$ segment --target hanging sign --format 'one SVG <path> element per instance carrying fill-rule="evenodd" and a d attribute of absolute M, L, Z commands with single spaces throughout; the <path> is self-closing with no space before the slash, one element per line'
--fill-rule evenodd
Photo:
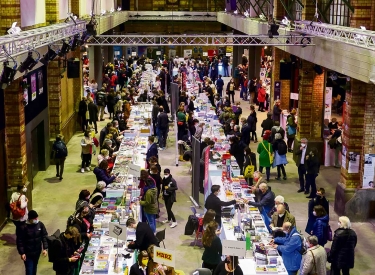
<path fill-rule="evenodd" d="M 208 56 L 208 52 L 203 52 L 203 56 Z"/>
<path fill-rule="evenodd" d="M 325 92 L 325 102 L 324 115 L 324 119 L 331 119 L 332 100 L 332 87 L 326 87 Z"/>

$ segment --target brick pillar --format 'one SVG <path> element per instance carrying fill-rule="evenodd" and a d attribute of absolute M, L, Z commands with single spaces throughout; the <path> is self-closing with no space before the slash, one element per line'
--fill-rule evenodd
<path fill-rule="evenodd" d="M 7 173 L 8 180 L 7 181 L 10 186 L 15 186 L 24 184 L 28 181 L 27 176 L 26 138 L 25 127 L 25 116 L 23 103 L 23 93 L 22 88 L 20 85 L 20 81 L 16 80 L 11 83 L 11 85 L 6 88 L 4 92 L 6 137 Z"/>
<path fill-rule="evenodd" d="M 49 97 L 48 95 L 49 101 L 49 112 L 50 120 L 49 118 L 50 124 L 50 138 L 53 139 L 59 134 L 60 134 L 62 129 L 61 112 L 62 105 L 61 102 L 61 70 L 59 66 L 59 61 L 52 61 L 48 64 L 47 77 L 48 89 Z"/>
<path fill-rule="evenodd" d="M 80 1 L 78 0 L 68 0 L 70 1 L 71 13 L 72 13 L 79 17 L 80 15 Z"/>
<path fill-rule="evenodd" d="M 314 20 L 315 10 L 315 5 L 314 1 L 306 0 L 302 0 L 302 5 L 303 3 L 304 7 L 302 10 L 302 20 L 312 21 Z"/>
<path fill-rule="evenodd" d="M 274 62 L 272 69 L 272 78 L 271 101 L 271 106 L 273 106 L 274 98 L 274 85 L 275 81 L 280 81 L 281 83 L 281 92 L 280 96 L 281 104 L 281 109 L 285 109 L 289 110 L 290 94 L 290 90 L 291 80 L 280 80 L 280 60 L 284 58 L 288 60 L 289 54 L 289 53 L 283 51 L 275 47 L 273 47 L 273 58 Z"/>
<path fill-rule="evenodd" d="M 21 24 L 21 17 L 20 0 L 9 0 L 5 1 L 0 1 L 1 12 L 0 17 L 0 31 L 1 35 L 2 35 L 6 34 L 8 29 L 11 28 L 13 22 L 17 22 L 17 27 L 22 27 Z"/>
<path fill-rule="evenodd" d="M 273 1 L 274 8 L 273 11 L 273 15 L 274 19 L 281 20 L 283 19 L 286 14 L 285 10 L 280 1 L 278 0 L 274 0 L 276 1 Z"/>
<path fill-rule="evenodd" d="M 370 12 L 374 11 L 375 2 L 375 0 L 353 0 L 349 2 L 354 9 L 354 13 L 351 15 L 350 20 L 350 27 L 354 28 L 358 28 L 361 26 L 374 30 L 374 14 Z"/>
<path fill-rule="evenodd" d="M 46 20 L 47 24 L 54 24 L 58 22 L 59 22 L 59 0 L 46 0 L 45 4 L 46 6 Z"/>
<path fill-rule="evenodd" d="M 77 114 L 78 112 L 79 102 L 80 102 L 83 95 L 83 83 L 82 70 L 80 70 L 80 74 L 79 78 L 74 78 L 73 80 L 74 100 L 74 104 L 76 112 Z M 80 51 L 80 49 L 79 48 L 72 52 L 72 57 L 77 59 L 81 62 L 82 54 Z M 80 66 L 80 68 L 82 68 L 82 64 Z M 79 127 L 79 124 L 76 126 Z"/>

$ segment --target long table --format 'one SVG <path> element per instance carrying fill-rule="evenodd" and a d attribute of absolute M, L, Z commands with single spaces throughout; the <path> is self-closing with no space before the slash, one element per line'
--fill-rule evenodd
<path fill-rule="evenodd" d="M 255 228 L 255 233 L 260 239 L 266 245 L 272 237 L 268 232 L 264 223 L 261 217 L 260 211 L 256 208 L 245 205 L 244 212 L 241 213 L 236 211 L 234 218 L 222 218 L 221 232 L 220 236 L 221 240 L 227 240 L 238 241 L 238 237 L 234 232 L 234 226 L 239 226 L 243 229 L 242 221 L 246 219 L 252 219 L 252 222 Z M 274 274 L 281 275 L 287 275 L 287 273 L 281 256 L 275 256 L 273 260 L 278 263 L 274 266 L 277 268 L 277 272 L 273 271 L 264 270 L 264 267 L 269 267 L 272 265 L 266 265 L 257 263 L 257 258 L 253 256 L 256 255 L 253 251 L 247 251 L 245 258 L 238 261 L 244 274 L 245 275 Z M 219 197 L 222 201 L 226 201 L 238 198 L 245 198 L 254 201 L 254 195 L 246 192 L 241 188 L 239 189 L 237 184 L 234 185 L 223 183 L 222 178 L 218 176 L 212 176 L 211 179 L 212 184 L 216 184 L 221 186 L 221 191 Z M 253 242 L 253 248 L 255 248 L 257 242 Z"/>

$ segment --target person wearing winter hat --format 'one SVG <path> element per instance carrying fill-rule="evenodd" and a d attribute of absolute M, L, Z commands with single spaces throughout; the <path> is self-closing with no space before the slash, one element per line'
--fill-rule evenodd
<path fill-rule="evenodd" d="M 31 210 L 28 214 L 28 219 L 26 223 L 17 228 L 16 233 L 16 241 L 18 253 L 21 255 L 21 259 L 24 261 L 25 269 L 26 274 L 35 275 L 37 274 L 37 266 L 41 252 L 45 258 L 47 255 L 48 244 L 47 241 L 48 233 L 43 223 L 39 221 L 37 212 L 35 210 Z"/>
<path fill-rule="evenodd" d="M 262 174 L 264 166 L 266 169 L 266 173 L 267 183 L 270 179 L 270 168 L 273 162 L 273 149 L 271 145 L 268 140 L 269 139 L 271 135 L 271 131 L 267 130 L 264 133 L 263 137 L 263 141 L 258 144 L 257 153 L 258 151 L 259 157 L 259 170 Z"/>

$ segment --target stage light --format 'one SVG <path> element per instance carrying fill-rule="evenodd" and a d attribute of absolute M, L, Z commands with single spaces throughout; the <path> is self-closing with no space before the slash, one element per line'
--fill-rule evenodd
<path fill-rule="evenodd" d="M 259 17 L 260 19 L 265 21 L 266 19 L 267 21 L 267 18 L 263 13 L 259 15 Z"/>
<path fill-rule="evenodd" d="M 54 50 L 50 47 L 52 46 L 48 46 L 48 50 L 46 54 L 40 59 L 40 62 L 44 64 L 44 65 L 48 65 L 46 64 L 50 63 L 48 62 L 53 60 L 57 57 L 58 53 Z"/>
<path fill-rule="evenodd" d="M 286 27 L 290 27 L 291 23 L 286 16 L 285 18 L 284 16 L 284 19 L 282 19 L 282 24 L 286 26 Z"/>
<path fill-rule="evenodd" d="M 17 22 L 13 22 L 12 25 L 12 27 L 6 32 L 10 35 L 19 34 L 21 32 L 21 28 L 16 26 L 17 24 Z"/>
<path fill-rule="evenodd" d="M 117 11 L 121 11 L 122 9 L 123 8 L 119 7 L 118 6 Z"/>
<path fill-rule="evenodd" d="M 70 45 L 65 41 L 64 41 L 62 46 L 58 54 L 58 56 L 62 57 L 69 52 L 70 48 Z"/>
<path fill-rule="evenodd" d="M 17 63 L 12 67 L 9 66 L 9 62 L 7 61 L 6 61 L 3 63 L 4 67 L 1 76 L 0 83 L 2 84 L 1 86 L 3 89 L 7 87 L 14 79 L 15 75 L 17 71 L 16 69 L 17 67 Z"/>
<path fill-rule="evenodd" d="M 39 52 L 35 51 L 34 52 L 38 55 L 37 59 L 34 59 L 33 56 L 33 51 L 29 51 L 28 54 L 27 58 L 23 61 L 25 62 L 21 62 L 21 64 L 18 69 L 21 73 L 25 72 L 26 70 L 29 71 L 39 62 L 40 56 Z"/>
<path fill-rule="evenodd" d="M 81 35 L 77 34 L 76 35 L 75 34 L 71 43 L 71 47 L 70 45 L 72 51 L 73 51 L 78 47 L 76 46 L 80 46 L 80 36 Z"/>

